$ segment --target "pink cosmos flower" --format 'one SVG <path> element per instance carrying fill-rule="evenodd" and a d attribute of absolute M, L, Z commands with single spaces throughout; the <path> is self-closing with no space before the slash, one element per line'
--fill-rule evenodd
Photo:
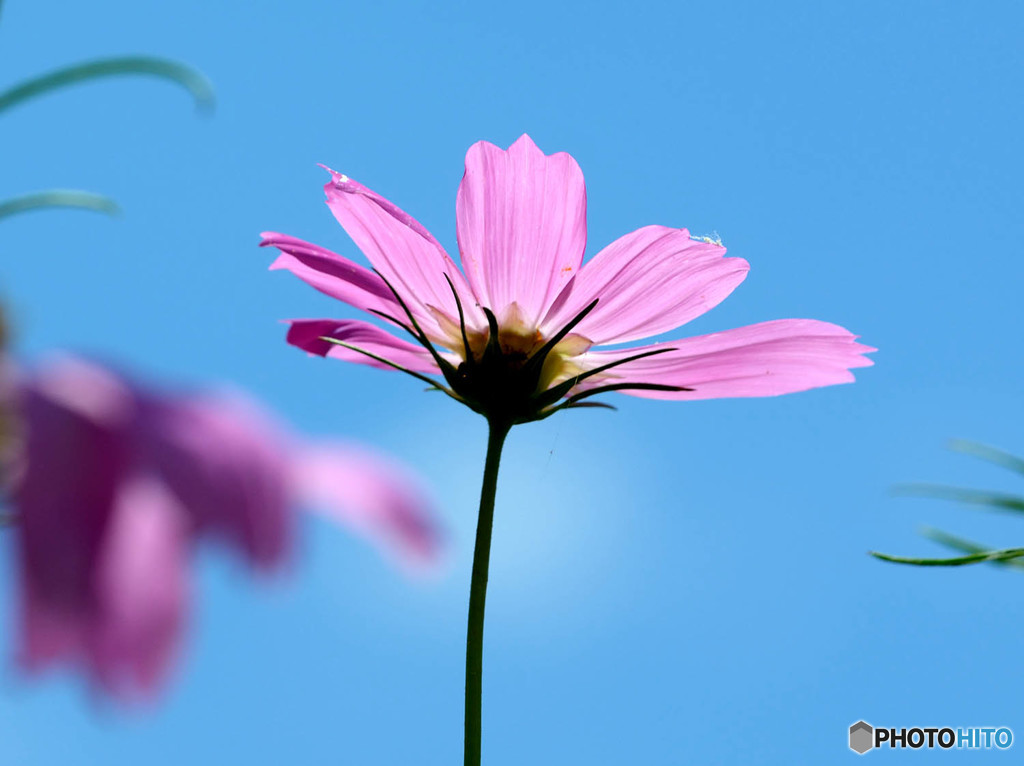
<path fill-rule="evenodd" d="M 584 264 L 586 237 L 586 197 L 582 172 L 568 153 L 545 154 L 525 134 L 506 151 L 484 141 L 471 146 L 456 201 L 457 238 L 464 274 L 428 230 L 390 201 L 334 170 L 325 188 L 329 209 L 373 265 L 372 271 L 319 246 L 282 234 L 264 232 L 262 244 L 281 250 L 271 269 L 286 269 L 320 291 L 407 330 L 415 344 L 364 320 L 292 320 L 287 342 L 311 353 L 421 375 L 442 373 L 448 385 L 433 384 L 478 411 L 513 424 L 540 419 L 566 407 L 595 406 L 585 398 L 614 389 L 637 396 L 685 400 L 776 395 L 853 381 L 850 369 L 873 364 L 863 355 L 875 349 L 856 343 L 856 336 L 838 325 L 810 319 L 778 320 L 672 342 L 603 350 L 601 345 L 630 343 L 677 328 L 715 307 L 744 279 L 749 265 L 742 258 L 728 257 L 720 243 L 690 236 L 688 230 L 649 225 L 617 239 Z"/>
<path fill-rule="evenodd" d="M 281 251 L 271 268 L 289 270 L 317 289 L 406 331 L 414 344 L 366 321 L 325 319 L 292 321 L 287 341 L 313 354 L 403 371 L 425 381 L 487 417 L 489 427 L 471 580 L 467 630 L 464 764 L 481 764 L 483 627 L 498 470 L 504 442 L 513 425 L 543 419 L 562 409 L 604 405 L 587 399 L 611 391 L 668 399 L 769 396 L 854 380 L 849 369 L 872 364 L 863 354 L 873 351 L 842 327 L 815 320 L 780 320 L 667 343 L 607 349 L 600 346 L 631 343 L 678 327 L 712 309 L 742 281 L 749 267 L 743 259 L 726 258 L 719 242 L 690 236 L 686 230 L 650 225 L 618 239 L 585 263 L 586 201 L 582 172 L 569 154 L 544 155 L 525 134 L 506 151 L 483 141 L 470 148 L 456 202 L 457 237 L 463 272 L 422 224 L 379 195 L 334 170 L 325 188 L 329 209 L 373 265 L 372 271 L 316 245 L 282 234 L 264 233 L 262 243 Z"/>
<path fill-rule="evenodd" d="M 340 521 L 386 543 L 406 560 L 425 561 L 436 555 L 438 536 L 430 508 L 416 482 L 400 467 L 361 448 L 340 444 L 305 445 L 291 437 L 250 401 L 236 393 L 169 395 L 138 387 L 107 368 L 68 357 L 49 364 L 18 383 L 13 410 L 23 442 L 14 470 L 11 490 L 21 589 L 20 666 L 29 671 L 61 661 L 80 665 L 103 690 L 127 701 L 153 695 L 167 674 L 179 643 L 187 611 L 189 583 L 187 563 L 192 546 L 201 538 L 218 538 L 239 551 L 256 569 L 271 570 L 288 558 L 296 520 L 293 510 L 297 503 L 310 501 Z"/>

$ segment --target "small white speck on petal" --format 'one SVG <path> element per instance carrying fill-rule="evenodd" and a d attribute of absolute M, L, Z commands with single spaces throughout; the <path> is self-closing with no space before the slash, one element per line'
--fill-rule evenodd
<path fill-rule="evenodd" d="M 719 246 L 724 246 L 721 238 L 716 231 L 710 236 L 690 236 L 691 240 Z"/>

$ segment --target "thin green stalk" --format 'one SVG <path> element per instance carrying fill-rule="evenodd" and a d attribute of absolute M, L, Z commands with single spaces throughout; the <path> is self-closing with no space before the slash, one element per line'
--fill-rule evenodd
<path fill-rule="evenodd" d="M 494 507 L 500 458 L 503 445 L 511 426 L 508 422 L 493 420 L 489 421 L 489 433 L 480 503 L 470 591 L 467 638 L 465 704 L 465 739 L 464 766 L 479 766 L 481 762 L 481 705 L 483 638 L 486 594 Z"/>
<path fill-rule="evenodd" d="M 202 73 L 192 68 L 174 61 L 148 56 L 123 56 L 94 60 L 65 67 L 23 82 L 0 93 L 0 112 L 33 98 L 57 89 L 80 83 L 111 76 L 130 75 L 150 75 L 175 82 L 188 90 L 201 110 L 212 110 L 215 101 L 212 85 Z"/>
<path fill-rule="evenodd" d="M 0 201 L 0 219 L 28 211 L 58 207 L 74 208 L 115 215 L 119 213 L 119 208 L 113 200 L 102 195 L 78 190 L 55 189 L 26 194 Z"/>

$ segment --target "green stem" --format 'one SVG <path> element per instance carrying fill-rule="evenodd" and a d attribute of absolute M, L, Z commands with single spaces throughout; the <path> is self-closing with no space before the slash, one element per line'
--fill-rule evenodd
<path fill-rule="evenodd" d="M 0 201 L 0 219 L 17 214 L 34 210 L 59 207 L 64 208 L 74 208 L 115 215 L 120 212 L 116 202 L 105 196 L 79 190 L 53 189 L 40 192 L 26 194 Z"/>
<path fill-rule="evenodd" d="M 489 420 L 489 433 L 479 511 L 470 593 L 467 638 L 465 704 L 465 739 L 464 766 L 479 766 L 481 762 L 481 705 L 483 638 L 485 607 L 494 506 L 500 457 L 503 445 L 511 426 L 508 422 Z"/>
<path fill-rule="evenodd" d="M 89 61 L 65 67 L 23 82 L 0 93 L 0 112 L 47 92 L 79 83 L 111 76 L 130 75 L 148 75 L 163 78 L 177 83 L 189 91 L 200 109 L 212 110 L 215 101 L 212 86 L 203 74 L 192 68 L 170 60 L 147 56 L 122 56 Z"/>

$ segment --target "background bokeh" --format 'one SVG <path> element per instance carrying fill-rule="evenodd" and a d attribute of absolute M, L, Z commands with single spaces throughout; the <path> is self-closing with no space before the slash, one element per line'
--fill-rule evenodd
<path fill-rule="evenodd" d="M 214 80 L 220 101 L 213 119 L 198 119 L 180 88 L 140 78 L 109 81 L 50 96 L 4 115 L 1 196 L 58 185 L 111 193 L 125 208 L 121 220 L 77 212 L 38 213 L 4 221 L 0 290 L 15 312 L 22 355 L 60 346 L 88 350 L 183 384 L 229 379 L 245 384 L 307 433 L 343 433 L 397 452 L 430 478 L 449 531 L 449 561 L 431 579 L 410 579 L 366 544 L 325 523 L 309 520 L 293 575 L 255 589 L 230 556 L 203 555 L 196 585 L 197 605 L 181 666 L 160 706 L 127 714 L 92 696 L 80 679 L 60 672 L 27 682 L 13 670 L 11 546 L 3 540 L 0 592 L 0 763 L 20 766 L 219 763 L 457 764 L 461 757 L 464 630 L 475 507 L 485 436 L 482 420 L 403 376 L 307 357 L 283 344 L 282 317 L 346 316 L 346 311 L 287 275 L 266 273 L 272 254 L 255 248 L 260 230 L 276 229 L 357 255 L 322 203 L 323 162 L 371 186 L 415 215 L 454 253 L 454 199 L 466 148 L 481 137 L 506 146 L 525 130 L 547 151 L 568 150 L 588 179 L 590 254 L 620 234 L 652 222 L 718 234 L 753 270 L 731 299 L 686 329 L 698 333 L 779 317 L 815 317 L 846 325 L 880 350 L 855 384 L 775 399 L 668 404 L 617 397 L 620 413 L 573 412 L 512 433 L 499 486 L 485 656 L 484 759 L 489 764 L 831 763 L 850 758 L 845 730 L 859 718 L 884 726 L 1011 725 L 1023 745 L 1020 574 L 989 567 L 934 572 L 872 561 L 866 550 L 940 556 L 944 551 L 914 535 L 921 521 L 1004 547 L 1021 543 L 1021 522 L 932 501 L 890 497 L 891 484 L 912 478 L 1012 489 L 1007 472 L 943 450 L 949 436 L 970 437 L 1022 453 L 1021 242 L 1024 12 L 1012 2 L 706 3 L 446 3 L 183 0 L 179 3 L 8 1 L 0 21 L 0 83 L 10 83 L 74 60 L 129 51 L 169 56 L 195 64 Z M 957 755 L 961 763 L 1002 761 L 1013 752 Z"/>

